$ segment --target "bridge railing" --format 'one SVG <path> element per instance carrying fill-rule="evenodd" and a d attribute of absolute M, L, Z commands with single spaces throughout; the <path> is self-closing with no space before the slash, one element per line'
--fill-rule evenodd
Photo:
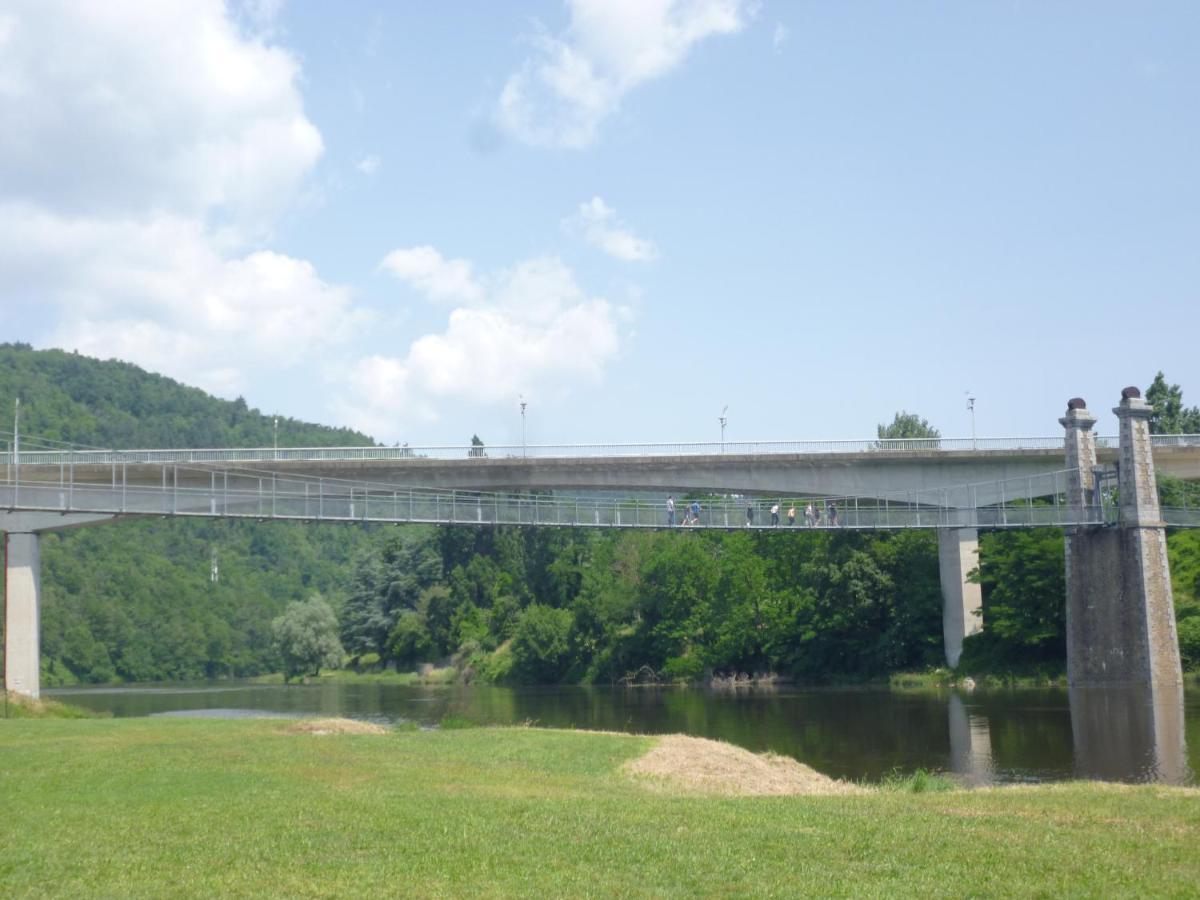
<path fill-rule="evenodd" d="M 17 460 L 9 443 L 0 444 L 0 465 L 106 465 L 126 463 L 231 464 L 245 463 L 451 460 L 633 458 L 738 455 L 797 455 L 934 452 L 938 453 L 1037 450 L 1062 450 L 1063 437 L 1029 437 L 773 441 L 519 445 L 447 445 L 375 447 L 300 447 L 137 449 L 36 449 L 23 447 Z M 1200 435 L 1152 435 L 1153 447 L 1200 447 Z M 1116 436 L 1100 436 L 1097 440 L 1101 446 L 1117 446 Z"/>
<path fill-rule="evenodd" d="M 61 468 L 58 481 L 0 481 L 0 508 L 168 516 L 230 517 L 329 521 L 406 522 L 481 525 L 554 525 L 580 527 L 637 528 L 683 527 L 700 529 L 813 527 L 854 529 L 997 528 L 1100 523 L 1111 520 L 1112 508 L 1089 510 L 1083 519 L 1075 518 L 1064 502 L 1069 472 L 1060 471 L 999 481 L 900 493 L 874 498 L 752 497 L 725 495 L 696 498 L 700 511 L 693 515 L 690 499 L 679 498 L 672 517 L 662 499 L 398 488 L 366 482 L 164 465 L 158 482 L 129 481 L 127 468 L 114 466 L 105 481 L 77 480 L 73 469 Z"/>

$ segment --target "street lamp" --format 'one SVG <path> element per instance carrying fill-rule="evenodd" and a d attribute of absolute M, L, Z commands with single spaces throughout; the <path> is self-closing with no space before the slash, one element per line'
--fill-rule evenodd
<path fill-rule="evenodd" d="M 967 392 L 967 408 L 971 414 L 972 442 L 972 446 L 973 450 L 977 450 L 976 428 L 975 419 L 975 403 L 976 399 L 969 390 Z"/>
<path fill-rule="evenodd" d="M 278 459 L 278 417 L 276 414 L 273 418 L 273 455 L 275 459 Z"/>
<path fill-rule="evenodd" d="M 719 417 L 721 432 L 721 452 L 724 453 L 724 442 L 725 430 L 727 422 L 727 418 L 726 414 L 728 409 L 727 405 L 723 407 L 721 415 Z"/>
<path fill-rule="evenodd" d="M 527 455 L 526 434 L 526 410 L 527 402 L 523 399 L 523 395 L 519 395 L 519 399 L 522 419 L 522 455 L 524 459 Z"/>

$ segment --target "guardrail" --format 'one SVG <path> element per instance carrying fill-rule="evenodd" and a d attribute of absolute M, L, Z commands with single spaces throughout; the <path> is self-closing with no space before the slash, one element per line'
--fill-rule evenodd
<path fill-rule="evenodd" d="M 0 508 L 57 512 L 349 522 L 403 522 L 443 524 L 557 526 L 609 528 L 769 529 L 816 528 L 875 530 L 923 528 L 1000 528 L 1102 524 L 1113 521 L 1117 510 L 1106 500 L 1105 506 L 1076 511 L 1065 504 L 1068 471 L 869 498 L 747 497 L 724 495 L 698 498 L 699 511 L 681 497 L 672 514 L 664 501 L 617 497 L 397 488 L 343 480 L 164 466 L 161 484 L 129 483 L 121 471 L 108 483 L 76 480 L 0 481 Z M 1179 510 L 1180 523 L 1200 528 L 1198 510 Z"/>
<path fill-rule="evenodd" d="M 494 445 L 482 447 L 466 445 L 368 447 L 232 448 L 20 450 L 19 465 L 98 465 L 119 463 L 184 464 L 229 463 L 375 461 L 490 459 L 547 459 L 632 458 L 729 455 L 822 454 L 917 452 L 968 452 L 1038 450 L 1062 450 L 1062 436 L 1023 438 L 965 438 L 671 443 L 631 444 Z M 1151 440 L 1154 447 L 1200 447 L 1200 435 L 1154 435 Z M 15 458 L 10 450 L 0 453 L 0 465 L 12 466 Z M 1101 446 L 1117 446 L 1117 437 L 1102 436 L 1097 439 Z"/>

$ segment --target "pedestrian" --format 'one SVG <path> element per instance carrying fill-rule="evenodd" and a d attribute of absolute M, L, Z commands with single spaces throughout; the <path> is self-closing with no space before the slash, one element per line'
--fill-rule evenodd
<path fill-rule="evenodd" d="M 836 527 L 839 525 L 838 518 L 838 508 L 835 500 L 829 504 L 829 522 L 830 526 Z"/>
<path fill-rule="evenodd" d="M 796 516 L 796 509 L 794 503 L 789 505 L 787 513 L 788 526 L 792 528 L 795 524 Z"/>
<path fill-rule="evenodd" d="M 748 500 L 746 507 L 746 517 L 747 521 L 746 523 L 747 527 L 752 527 L 754 520 L 754 510 L 753 501 Z"/>
<path fill-rule="evenodd" d="M 666 505 L 667 513 L 667 526 L 670 527 L 675 525 L 675 503 L 672 494 L 668 498 Z"/>
<path fill-rule="evenodd" d="M 805 507 L 804 514 L 806 525 L 808 527 L 813 527 L 815 523 L 815 514 L 812 502 L 808 502 Z"/>
<path fill-rule="evenodd" d="M 698 500 L 694 500 L 691 504 L 689 508 L 691 519 L 693 525 L 699 525 L 699 519 L 701 510 L 701 506 Z"/>
<path fill-rule="evenodd" d="M 779 513 L 780 507 L 778 502 L 775 502 L 770 509 L 772 527 L 778 527 L 779 523 Z"/>

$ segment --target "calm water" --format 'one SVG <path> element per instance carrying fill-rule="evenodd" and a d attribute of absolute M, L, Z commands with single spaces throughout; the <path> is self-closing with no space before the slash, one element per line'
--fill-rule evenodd
<path fill-rule="evenodd" d="M 784 688 L 708 691 L 699 689 L 434 687 L 361 684 L 270 686 L 225 682 L 216 684 L 55 690 L 47 693 L 77 705 L 122 717 L 170 714 L 233 715 L 337 715 L 387 722 L 410 721 L 431 726 L 450 714 L 489 724 L 520 723 L 646 733 L 678 732 L 724 740 L 754 750 L 786 754 L 835 777 L 876 779 L 893 770 L 933 769 L 955 774 L 966 784 L 1094 778 L 1110 780 L 1195 783 L 1194 772 L 1200 772 L 1200 689 L 1156 703 L 1141 693 L 1044 689 L 963 692 Z"/>

